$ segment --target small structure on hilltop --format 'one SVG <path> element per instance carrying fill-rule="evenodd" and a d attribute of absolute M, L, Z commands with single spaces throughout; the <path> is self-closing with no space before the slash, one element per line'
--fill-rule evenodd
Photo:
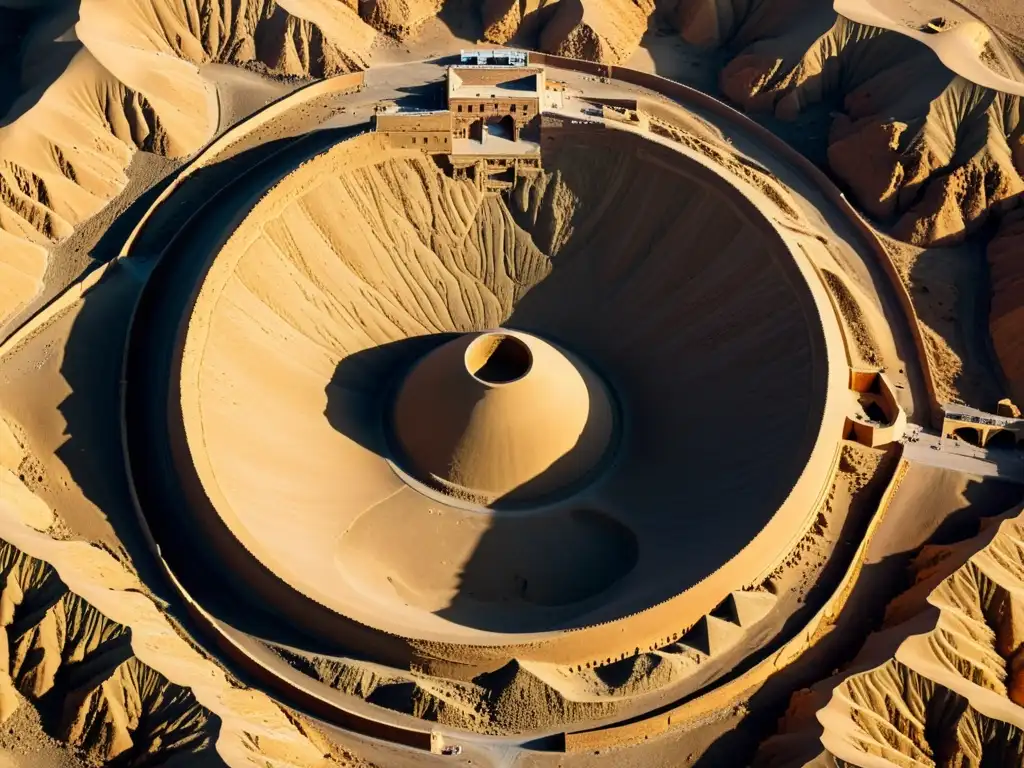
<path fill-rule="evenodd" d="M 492 193 L 510 189 L 520 174 L 537 174 L 541 167 L 538 118 L 550 100 L 561 101 L 561 91 L 553 92 L 549 99 L 544 67 L 529 67 L 526 52 L 505 50 L 482 51 L 462 51 L 459 64 L 449 67 L 446 76 L 446 110 L 389 111 L 376 116 L 375 130 L 386 135 L 393 146 L 446 155 L 453 177 L 473 179 L 483 191 Z"/>

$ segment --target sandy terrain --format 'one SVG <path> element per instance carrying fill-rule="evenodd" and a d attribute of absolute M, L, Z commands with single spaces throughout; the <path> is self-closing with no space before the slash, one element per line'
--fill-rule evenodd
<path fill-rule="evenodd" d="M 634 613 L 704 580 L 766 524 L 807 462 L 824 403 L 824 380 L 811 368 L 810 352 L 825 343 L 808 322 L 808 300 L 792 293 L 778 260 L 746 245 L 736 213 L 695 183 L 640 160 L 623 137 L 624 149 L 581 177 L 574 174 L 588 145 L 570 146 L 546 162 L 550 174 L 517 191 L 511 209 L 479 195 L 470 184 L 456 185 L 420 159 L 381 159 L 363 170 L 342 154 L 312 163 L 268 195 L 217 256 L 190 323 L 183 377 L 197 376 L 202 423 L 184 422 L 194 462 L 210 464 L 206 493 L 227 505 L 220 513 L 244 543 L 294 587 L 365 623 L 377 623 L 383 594 L 429 613 L 421 619 L 398 619 L 390 631 L 441 639 L 445 605 L 459 624 L 489 628 L 488 603 L 496 600 L 509 631 L 530 633 L 535 626 L 587 626 Z M 576 353 L 607 380 L 620 409 L 631 414 L 631 433 L 619 436 L 617 469 L 602 485 L 539 518 L 482 519 L 398 492 L 372 419 L 362 427 L 354 414 L 378 411 L 375 382 L 450 334 L 504 326 L 535 332 Z M 700 508 L 710 524 L 770 477 L 782 486 L 762 493 L 763 513 L 749 509 L 731 541 L 725 529 L 713 535 L 723 549 L 694 551 L 677 577 L 669 578 L 663 558 L 676 558 L 678 548 L 659 553 L 653 533 L 674 538 L 657 509 L 682 503 Z M 664 442 L 682 429 L 705 435 L 702 450 L 678 468 L 670 486 L 657 483 L 665 473 L 646 461 L 641 482 L 626 482 L 639 468 L 628 461 L 633 440 Z M 733 391 L 722 378 L 697 375 L 697 339 L 714 340 L 718 354 L 730 356 L 729 343 L 750 344 L 741 336 L 726 334 L 724 322 L 751 329 L 762 349 Z M 774 466 L 711 438 L 745 428 L 729 419 L 729 403 L 740 401 L 769 420 L 762 424 L 785 449 Z M 720 211 L 697 250 L 728 270 L 709 270 L 699 259 L 670 286 L 659 286 L 668 259 L 679 259 L 667 221 L 679 232 L 691 231 L 714 210 Z M 651 237 L 636 229 L 612 236 L 586 211 L 628 210 L 639 203 L 665 246 L 647 250 Z M 665 323 L 688 330 L 676 343 L 690 355 L 667 354 L 648 379 L 635 373 Z M 565 581 L 583 562 L 622 560 L 623 572 L 591 584 Z M 657 291 L 675 295 L 680 317 L 641 323 L 638 314 Z M 668 401 L 660 382 L 672 382 L 675 399 L 704 401 L 707 417 L 660 408 L 646 415 L 641 404 Z M 633 292 L 608 297 L 604 272 L 635 259 Z M 288 530 L 271 526 L 292 482 L 304 487 L 309 511 L 292 503 Z M 618 588 L 622 603 L 604 598 L 597 613 L 576 605 L 569 614 L 556 606 L 577 603 L 629 574 Z M 487 582 L 471 586 L 471 553 L 486 549 L 490 536 L 504 543 L 491 554 L 477 554 L 486 565 Z M 292 424 L 322 463 L 315 465 L 277 435 Z M 318 587 L 337 558 L 352 566 L 328 596 Z M 248 360 L 279 371 L 246 394 L 238 382 L 256 380 Z M 405 294 L 391 285 L 439 283 L 446 286 L 438 295 Z M 295 273 L 306 275 L 292 298 L 269 290 Z M 721 472 L 735 479 L 734 496 L 700 482 Z M 495 483 L 489 502 L 523 483 L 481 478 L 470 488 Z M 730 294 L 745 312 L 707 313 L 703 301 L 722 305 Z M 509 605 L 516 576 L 530 584 L 523 603 Z M 772 317 L 777 343 L 755 329 L 757 316 Z M 588 306 L 602 306 L 606 322 L 580 324 Z M 657 592 L 636 593 L 654 571 L 662 573 Z M 634 561 L 623 544 L 633 539 L 651 560 Z M 539 567 L 560 551 L 565 575 Z M 579 516 L 557 523 L 570 509 L 595 510 L 594 520 Z M 413 570 L 408 553 L 423 546 L 436 552 L 433 563 L 422 549 Z M 324 297 L 295 314 L 315 285 Z M 380 591 L 363 610 L 348 600 Z M 395 541 L 394 525 L 403 518 L 407 541 Z M 261 542 L 272 541 L 294 549 L 263 552 Z M 685 378 L 670 367 L 673 357 L 691 371 Z M 400 395 L 395 419 L 412 416 Z M 363 231 L 391 232 L 365 245 Z M 481 267 L 492 262 L 508 265 L 496 275 Z M 417 455 L 428 449 L 421 441 L 403 448 Z M 442 440 L 438 427 L 424 427 L 432 442 Z M 575 296 L 573 313 L 564 312 L 568 290 Z M 453 388 L 410 381 L 412 389 Z M 353 598 L 344 597 L 345 582 L 355 579 Z M 459 296 L 437 314 L 443 295 Z M 246 452 L 237 452 L 239 430 L 244 430 Z M 550 530 L 550 544 L 541 548 L 541 530 Z M 351 488 L 352 501 L 337 495 L 337 488 Z M 553 440 L 554 423 L 544 428 L 545 441 Z M 289 562 L 310 570 L 288 574 Z M 731 286 L 710 294 L 702 285 Z M 548 398 L 556 385 L 539 383 Z M 319 201 L 332 200 L 329 216 Z M 717 356 L 705 363 L 716 372 Z"/>
<path fill-rule="evenodd" d="M 1024 754 L 1017 597 L 1024 569 L 1019 486 L 901 457 L 900 442 L 864 446 L 863 427 L 889 435 L 880 391 L 853 392 L 859 371 L 885 371 L 900 418 L 928 428 L 946 401 L 992 409 L 1001 396 L 1024 397 L 1020 204 L 1024 190 L 1024 16 L 1009 0 L 484 0 L 53 0 L 0 0 L 0 254 L 0 767 L 59 766 L 548 766 L 1019 765 Z M 540 171 L 519 172 L 509 190 L 490 195 L 443 156 L 395 147 L 367 130 L 378 104 L 437 109 L 442 67 L 422 61 L 486 41 L 586 60 L 547 74 L 560 94 L 544 117 Z M 694 85 L 755 118 L 820 166 L 841 190 L 744 116 L 618 65 L 625 63 Z"/>
<path fill-rule="evenodd" d="M 878 654 L 902 633 L 910 634 L 893 650 L 893 659 L 878 667 L 851 676 L 835 692 L 829 704 L 817 715 L 824 728 L 822 744 L 839 758 L 872 765 L 912 765 L 927 761 L 945 764 L 960 761 L 1009 765 L 1019 762 L 1024 749 L 1017 735 L 1022 724 L 1017 659 L 1020 643 L 1016 618 L 1020 562 L 1020 521 L 1014 514 L 1007 519 L 988 523 L 978 538 L 947 547 L 924 548 L 913 564 L 915 585 L 889 605 L 880 635 L 873 641 Z M 893 710 L 896 701 L 902 715 L 895 719 L 885 716 Z M 941 737 L 935 732 L 936 722 L 946 722 Z"/>

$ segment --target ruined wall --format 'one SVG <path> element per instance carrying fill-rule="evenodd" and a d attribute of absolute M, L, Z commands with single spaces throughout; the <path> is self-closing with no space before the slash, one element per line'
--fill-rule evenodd
<path fill-rule="evenodd" d="M 451 151 L 452 121 L 450 112 L 427 114 L 420 113 L 404 114 L 379 114 L 376 119 L 376 132 L 386 137 L 393 147 L 401 149 L 419 149 L 430 152 L 447 152 Z"/>

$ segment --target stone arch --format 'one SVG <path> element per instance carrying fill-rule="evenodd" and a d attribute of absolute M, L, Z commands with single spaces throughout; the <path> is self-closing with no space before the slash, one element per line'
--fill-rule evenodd
<path fill-rule="evenodd" d="M 500 138 L 511 141 L 517 139 L 516 125 L 514 117 L 507 115 L 499 116 L 488 117 L 484 122 L 483 132 L 486 133 L 488 138 L 493 137 Z"/>
<path fill-rule="evenodd" d="M 976 446 L 982 445 L 981 433 L 978 429 L 971 427 L 958 427 L 952 431 L 951 436 Z"/>

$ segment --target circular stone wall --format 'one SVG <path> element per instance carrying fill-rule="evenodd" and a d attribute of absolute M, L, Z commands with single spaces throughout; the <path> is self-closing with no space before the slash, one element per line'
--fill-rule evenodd
<path fill-rule="evenodd" d="M 345 622 L 329 626 L 303 607 L 317 604 L 362 626 L 418 641 L 417 648 L 466 646 L 464 658 L 516 647 L 521 656 L 569 662 L 680 630 L 783 557 L 803 530 L 828 482 L 842 422 L 834 394 L 845 389 L 834 319 L 808 266 L 799 262 L 760 211 L 713 171 L 675 151 L 626 133 L 592 131 L 545 149 L 543 173 L 520 181 L 507 199 L 482 196 L 472 183 L 448 178 L 424 155 L 382 150 L 367 137 L 346 142 L 291 174 L 256 206 L 210 265 L 185 332 L 179 391 L 184 447 L 175 456 L 181 474 L 196 477 L 180 524 L 205 537 L 256 595 L 265 587 L 267 608 L 310 631 L 372 649 L 373 643 L 342 636 Z M 490 371 L 471 354 L 483 331 L 519 340 L 528 349 L 508 349 Z"/>

